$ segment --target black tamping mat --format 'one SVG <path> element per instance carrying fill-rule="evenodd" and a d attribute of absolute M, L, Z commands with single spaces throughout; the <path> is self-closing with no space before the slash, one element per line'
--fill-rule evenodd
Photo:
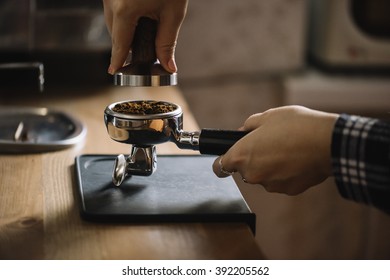
<path fill-rule="evenodd" d="M 256 222 L 256 216 L 252 213 L 234 181 L 232 177 L 220 178 L 215 176 L 212 170 L 212 164 L 215 158 L 211 156 L 185 155 L 166 155 L 158 156 L 157 163 L 157 170 L 150 176 L 133 176 L 125 180 L 118 188 L 112 183 L 111 175 L 116 156 L 110 155 L 83 155 L 76 157 L 75 166 L 80 199 L 81 216 L 86 220 L 97 222 L 120 222 L 143 223 L 178 222 L 246 222 L 255 234 Z"/>

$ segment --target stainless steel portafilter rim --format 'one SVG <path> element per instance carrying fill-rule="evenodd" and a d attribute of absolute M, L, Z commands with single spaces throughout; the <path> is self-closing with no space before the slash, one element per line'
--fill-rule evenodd
<path fill-rule="evenodd" d="M 127 120 L 146 120 L 163 119 L 172 117 L 182 115 L 182 110 L 180 106 L 176 104 L 169 102 L 164 101 L 146 100 L 127 100 L 113 103 L 107 106 L 105 110 L 105 114 L 107 114 L 113 117 L 119 118 Z M 114 108 L 118 105 L 128 103 L 146 103 L 153 104 L 158 103 L 167 105 L 172 107 L 175 109 L 168 112 L 151 114 L 136 114 L 116 112 Z"/>

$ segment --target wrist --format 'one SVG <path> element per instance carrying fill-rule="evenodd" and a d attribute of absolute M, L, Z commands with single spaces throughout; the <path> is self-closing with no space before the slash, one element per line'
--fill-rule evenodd
<path fill-rule="evenodd" d="M 332 169 L 332 143 L 333 133 L 336 122 L 339 117 L 339 114 L 327 113 L 320 113 L 322 114 L 321 128 L 318 134 L 319 140 L 318 138 L 318 143 L 321 143 L 320 152 L 320 159 L 322 163 L 321 169 L 324 176 L 328 177 L 333 174 Z"/>

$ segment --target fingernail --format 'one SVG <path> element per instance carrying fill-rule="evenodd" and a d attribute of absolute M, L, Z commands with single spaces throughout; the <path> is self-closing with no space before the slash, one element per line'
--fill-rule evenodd
<path fill-rule="evenodd" d="M 171 70 L 174 74 L 177 70 L 176 64 L 173 58 L 171 58 L 168 62 L 168 66 L 170 70 Z"/>
<path fill-rule="evenodd" d="M 114 70 L 111 65 L 110 65 L 107 71 L 109 74 L 113 75 L 114 74 Z"/>

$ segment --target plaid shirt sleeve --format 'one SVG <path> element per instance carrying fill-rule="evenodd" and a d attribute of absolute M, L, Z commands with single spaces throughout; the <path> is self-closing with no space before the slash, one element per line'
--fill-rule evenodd
<path fill-rule="evenodd" d="M 332 158 L 333 172 L 338 189 L 340 193 L 344 198 L 374 206 L 390 214 L 390 124 L 376 119 L 352 116 L 344 114 L 340 116 L 336 122 L 332 138 Z"/>

